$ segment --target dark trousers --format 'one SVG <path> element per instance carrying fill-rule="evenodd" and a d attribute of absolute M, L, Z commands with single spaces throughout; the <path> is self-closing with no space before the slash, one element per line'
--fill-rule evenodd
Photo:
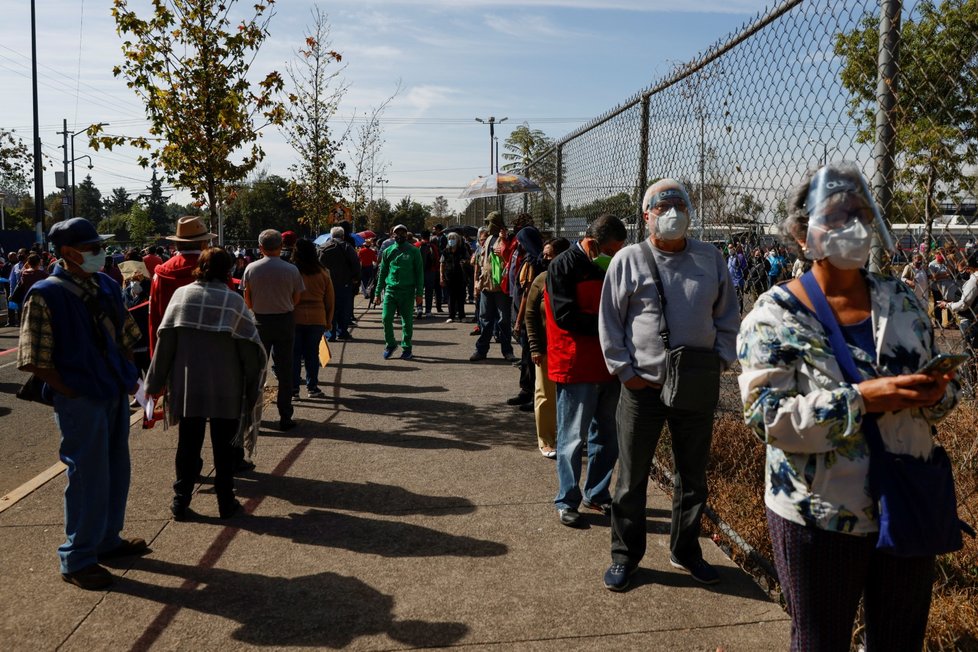
<path fill-rule="evenodd" d="M 368 298 L 370 294 L 370 289 L 373 283 L 376 271 L 374 267 L 370 266 L 371 267 L 361 267 L 361 280 L 360 287 L 363 298 Z"/>
<path fill-rule="evenodd" d="M 279 415 L 282 420 L 291 419 L 293 413 L 292 400 L 293 365 L 295 328 L 293 313 L 275 314 L 277 315 L 260 314 L 256 315 L 257 328 L 260 338 L 268 356 L 272 361 L 275 374 L 278 381 L 277 404 Z"/>
<path fill-rule="evenodd" d="M 670 540 L 671 554 L 682 564 L 689 566 L 702 558 L 699 540 L 702 514 L 707 500 L 706 469 L 712 437 L 714 411 L 701 413 L 666 407 L 661 401 L 659 389 L 649 387 L 635 391 L 622 386 L 617 413 L 619 452 L 619 473 L 612 508 L 612 559 L 619 563 L 637 564 L 644 556 L 646 549 L 646 504 L 649 475 L 654 455 L 664 423 L 668 423 L 672 438 L 674 469 L 674 485 Z"/>
<path fill-rule="evenodd" d="M 179 422 L 177 451 L 175 460 L 176 480 L 174 484 L 174 502 L 184 507 L 190 504 L 193 492 L 202 467 L 201 453 L 207 421 L 206 417 L 182 417 Z M 215 477 L 214 486 L 219 505 L 227 505 L 234 500 L 233 483 L 234 452 L 232 442 L 238 430 L 239 419 L 210 418 L 210 433 L 215 469 Z"/>
<path fill-rule="evenodd" d="M 502 355 L 512 354 L 513 350 L 511 335 L 511 299 L 505 292 L 489 292 L 483 291 L 480 295 L 482 304 L 479 319 L 481 332 L 476 345 L 476 351 L 485 355 L 488 351 L 492 340 L 498 328 L 498 334 Z"/>
<path fill-rule="evenodd" d="M 325 332 L 325 327 L 321 325 L 296 325 L 295 330 L 292 385 L 293 392 L 297 393 L 301 382 L 301 370 L 304 364 L 306 375 L 306 387 L 310 392 L 318 390 L 318 373 L 320 368 L 319 355 L 320 342 Z"/>
<path fill-rule="evenodd" d="M 443 312 L 443 300 L 440 285 L 439 271 L 424 271 L 425 313 L 431 313 L 433 299 L 435 299 L 435 304 L 438 312 Z"/>
<path fill-rule="evenodd" d="M 448 297 L 448 304 L 449 318 L 462 321 L 465 317 L 465 282 L 463 278 L 449 278 L 446 289 Z"/>
<path fill-rule="evenodd" d="M 802 526 L 766 510 L 777 572 L 792 620 L 791 651 L 849 650 L 853 626 L 860 597 L 864 598 L 866 646 L 868 650 L 916 651 L 922 650 L 934 579 L 934 558 L 900 558 L 875 550 L 876 536 L 857 536 Z"/>
<path fill-rule="evenodd" d="M 521 328 L 519 334 L 519 340 L 521 348 L 520 373 L 519 384 L 521 394 L 534 395 L 535 389 L 536 365 L 532 362 L 530 349 L 525 324 Z"/>
<path fill-rule="evenodd" d="M 353 306 L 352 286 L 349 284 L 336 284 L 334 287 L 334 293 L 335 301 L 333 322 L 330 335 L 334 338 L 341 335 L 346 336 L 349 332 L 349 328 L 351 321 Z"/>

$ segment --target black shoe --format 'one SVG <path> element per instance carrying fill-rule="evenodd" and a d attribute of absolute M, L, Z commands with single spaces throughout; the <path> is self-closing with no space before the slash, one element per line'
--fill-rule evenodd
<path fill-rule="evenodd" d="M 353 335 L 348 332 L 344 333 L 342 333 L 337 336 L 337 339 L 343 341 L 348 341 L 353 340 Z"/>
<path fill-rule="evenodd" d="M 716 584 L 720 582 L 719 574 L 713 566 L 701 558 L 695 562 L 688 565 L 681 563 L 674 557 L 670 555 L 670 563 L 673 567 L 685 570 L 698 582 L 709 585 Z"/>
<path fill-rule="evenodd" d="M 592 503 L 586 500 L 582 501 L 582 506 L 586 509 L 602 515 L 603 516 L 610 516 L 611 512 L 611 503 L 598 504 Z"/>
<path fill-rule="evenodd" d="M 279 430 L 285 432 L 283 431 L 288 431 L 296 427 L 297 423 L 290 418 L 286 419 L 281 419 L 279 423 Z"/>
<path fill-rule="evenodd" d="M 249 460 L 242 459 L 236 461 L 234 467 L 234 474 L 237 475 L 243 473 L 249 472 L 255 469 L 256 467 L 255 463 Z"/>
<path fill-rule="evenodd" d="M 101 590 L 106 588 L 113 583 L 113 576 L 108 570 L 96 563 L 71 573 L 62 573 L 63 580 L 85 590 Z"/>
<path fill-rule="evenodd" d="M 487 356 L 486 354 L 477 351 L 470 356 L 469 361 L 474 362 L 485 360 Z"/>
<path fill-rule="evenodd" d="M 507 361 L 513 363 L 519 362 L 520 358 L 511 352 L 503 355 L 503 358 Z"/>
<path fill-rule="evenodd" d="M 477 336 L 481 334 L 481 329 L 477 326 L 468 334 L 471 336 Z"/>
<path fill-rule="evenodd" d="M 175 499 L 171 505 L 170 510 L 174 520 L 179 522 L 183 522 L 189 520 L 190 512 L 189 506 Z"/>
<path fill-rule="evenodd" d="M 237 499 L 233 499 L 229 502 L 219 503 L 219 519 L 227 519 L 232 517 L 242 510 L 242 505 Z"/>
<path fill-rule="evenodd" d="M 116 559 L 124 557 L 135 556 L 140 556 L 149 552 L 149 548 L 147 542 L 141 538 L 122 539 L 122 541 L 116 548 L 98 555 L 99 561 Z"/>
<path fill-rule="evenodd" d="M 559 509 L 558 514 L 560 523 L 569 527 L 575 527 L 579 524 L 580 516 L 579 512 L 576 510 L 567 508 L 569 509 Z"/>
<path fill-rule="evenodd" d="M 535 407 L 533 401 L 526 403 L 522 404 L 517 408 L 521 411 L 526 412 L 535 412 Z"/>
<path fill-rule="evenodd" d="M 533 396 L 530 394 L 521 392 L 516 396 L 506 400 L 507 405 L 516 406 L 525 404 L 533 402 Z"/>
<path fill-rule="evenodd" d="M 626 590 L 629 585 L 629 579 L 638 569 L 637 565 L 623 564 L 613 562 L 604 575 L 604 586 L 611 591 L 620 592 Z"/>

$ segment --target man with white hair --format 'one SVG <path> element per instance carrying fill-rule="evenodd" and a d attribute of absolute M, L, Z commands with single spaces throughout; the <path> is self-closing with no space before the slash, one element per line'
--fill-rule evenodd
<path fill-rule="evenodd" d="M 349 329 L 351 322 L 354 291 L 360 281 L 360 261 L 355 248 L 345 241 L 345 231 L 342 226 L 333 226 L 330 231 L 331 238 L 319 249 L 319 259 L 330 273 L 335 295 L 334 320 L 328 335 L 329 341 L 353 339 Z"/>
<path fill-rule="evenodd" d="M 699 541 L 700 523 L 707 498 L 706 472 L 721 370 L 733 363 L 740 320 L 736 292 L 721 252 L 712 245 L 688 237 L 691 203 L 683 185 L 673 179 L 662 179 L 645 192 L 642 207 L 650 238 L 620 251 L 610 263 L 602 290 L 599 319 L 599 336 L 607 368 L 622 384 L 617 413 L 619 453 L 619 474 L 611 508 L 612 562 L 603 579 L 606 589 L 624 591 L 646 550 L 646 503 L 649 472 L 663 425 L 669 423 L 675 467 L 670 547 L 672 566 L 687 570 L 699 583 L 718 583 L 719 575 L 702 557 Z M 688 362 L 701 365 L 689 374 Z M 683 395 L 691 382 L 693 392 Z"/>
<path fill-rule="evenodd" d="M 278 380 L 277 405 L 280 419 L 279 430 L 286 431 L 294 428 L 292 398 L 292 379 L 294 336 L 295 329 L 293 312 L 305 287 L 300 272 L 296 266 L 281 259 L 283 244 L 282 234 L 275 229 L 266 229 L 259 234 L 259 247 L 263 257 L 245 268 L 241 283 L 246 305 L 254 312 L 259 335 L 268 355 L 273 360 L 273 368 Z"/>

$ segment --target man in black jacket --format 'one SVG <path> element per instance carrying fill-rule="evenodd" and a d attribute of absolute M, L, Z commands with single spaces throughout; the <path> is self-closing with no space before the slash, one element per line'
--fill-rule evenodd
<path fill-rule="evenodd" d="M 353 292 L 360 282 L 360 263 L 355 249 L 345 241 L 345 232 L 341 226 L 336 226 L 331 229 L 331 238 L 319 251 L 320 262 L 328 269 L 333 284 L 335 297 L 334 320 L 328 335 L 329 341 L 352 339 L 349 329 L 351 323 Z"/>

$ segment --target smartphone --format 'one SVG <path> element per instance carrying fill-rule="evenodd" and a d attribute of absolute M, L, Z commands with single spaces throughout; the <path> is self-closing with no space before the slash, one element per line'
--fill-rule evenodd
<path fill-rule="evenodd" d="M 943 375 L 952 371 L 971 358 L 969 354 L 939 354 L 921 367 L 914 373 L 933 375 Z"/>

